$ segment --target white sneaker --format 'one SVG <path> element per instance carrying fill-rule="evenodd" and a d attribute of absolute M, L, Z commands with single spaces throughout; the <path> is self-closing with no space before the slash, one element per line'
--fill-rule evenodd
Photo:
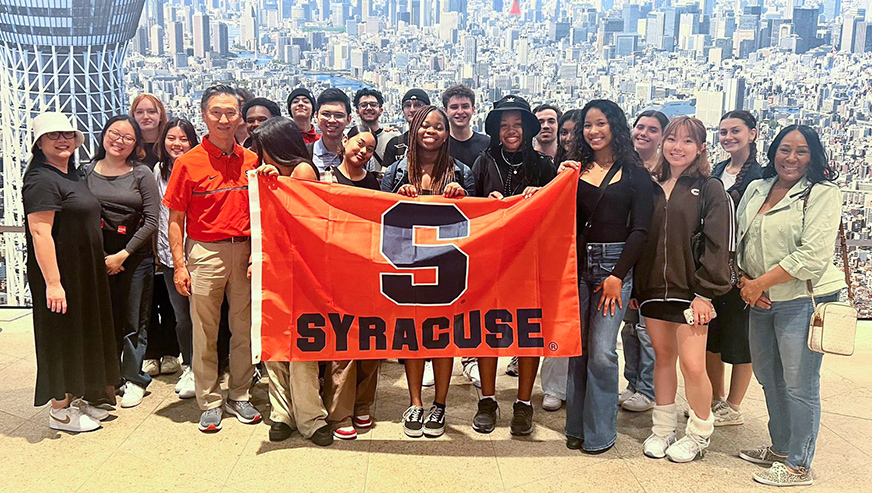
<path fill-rule="evenodd" d="M 102 421 L 108 418 L 111 414 L 107 410 L 93 406 L 83 399 L 75 399 L 70 405 L 77 408 L 89 417 L 96 421 Z"/>
<path fill-rule="evenodd" d="M 131 382 L 127 382 L 125 386 L 125 390 L 120 404 L 122 408 L 130 408 L 138 406 L 141 402 L 145 393 L 145 389 Z"/>
<path fill-rule="evenodd" d="M 634 391 L 628 388 L 619 393 L 618 404 L 621 405 L 627 400 L 631 398 L 635 393 Z"/>
<path fill-rule="evenodd" d="M 180 366 L 179 362 L 178 357 L 174 356 L 163 356 L 160 361 L 160 374 L 175 374 L 180 370 Z"/>
<path fill-rule="evenodd" d="M 477 360 L 473 360 L 462 366 L 462 372 L 465 377 L 477 388 L 481 388 L 481 379 Z"/>
<path fill-rule="evenodd" d="M 192 368 L 189 366 L 185 367 L 179 380 L 175 387 L 175 390 L 181 399 L 187 399 L 195 397 L 195 381 Z"/>
<path fill-rule="evenodd" d="M 636 392 L 634 395 L 622 403 L 621 406 L 624 410 L 635 412 L 642 412 L 647 411 L 653 408 L 656 403 L 643 394 Z"/>
<path fill-rule="evenodd" d="M 677 439 L 675 433 L 671 433 L 668 437 L 662 437 L 653 433 L 643 442 L 643 454 L 648 457 L 658 459 L 665 458 L 667 449 L 678 440 Z"/>
<path fill-rule="evenodd" d="M 79 408 L 70 406 L 62 409 L 51 409 L 49 415 L 49 425 L 52 429 L 71 432 L 86 432 L 93 431 L 100 428 L 99 422 L 93 419 L 80 410 Z"/>
<path fill-rule="evenodd" d="M 435 378 L 433 369 L 433 365 L 432 361 L 426 361 L 425 363 L 423 377 L 422 385 L 425 387 L 430 387 L 435 385 Z"/>
<path fill-rule="evenodd" d="M 715 410 L 713 410 L 714 418 L 714 426 L 721 426 L 740 425 L 744 424 L 744 417 L 741 411 L 736 411 L 726 402 L 724 406 L 720 406 Z"/>
<path fill-rule="evenodd" d="M 143 366 L 142 368 L 143 372 L 151 376 L 156 376 L 160 374 L 160 367 L 158 359 L 147 359 L 143 361 Z"/>
<path fill-rule="evenodd" d="M 704 438 L 690 432 L 666 449 L 666 455 L 671 462 L 682 463 L 690 462 L 698 458 L 703 458 L 706 449 L 710 443 L 710 438 Z"/>
<path fill-rule="evenodd" d="M 519 374 L 518 357 L 512 357 L 506 368 L 506 374 L 510 376 L 517 377 Z"/>
<path fill-rule="evenodd" d="M 549 394 L 545 394 L 543 400 L 542 406 L 543 410 L 548 411 L 556 411 L 560 409 L 564 401 L 555 396 Z"/>

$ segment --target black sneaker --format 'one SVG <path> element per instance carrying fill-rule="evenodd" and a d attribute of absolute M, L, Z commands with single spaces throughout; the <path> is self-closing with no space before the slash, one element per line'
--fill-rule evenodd
<path fill-rule="evenodd" d="M 513 406 L 513 415 L 510 430 L 511 434 L 517 436 L 523 436 L 530 435 L 533 430 L 533 406 L 520 402 L 515 402 Z"/>
<path fill-rule="evenodd" d="M 423 436 L 424 412 L 423 407 L 411 405 L 403 414 L 403 429 L 405 434 L 410 437 L 417 438 Z"/>
<path fill-rule="evenodd" d="M 434 404 L 431 407 L 428 413 L 423 426 L 423 432 L 427 437 L 434 438 L 443 435 L 445 426 L 445 409 Z"/>
<path fill-rule="evenodd" d="M 473 429 L 478 432 L 483 433 L 489 433 L 494 430 L 498 418 L 499 406 L 495 399 L 485 398 L 479 401 L 478 408 L 473 420 Z"/>
<path fill-rule="evenodd" d="M 292 434 L 294 430 L 292 427 L 285 423 L 281 422 L 275 422 L 270 426 L 269 433 L 269 440 L 273 442 L 283 441 L 289 438 Z"/>
<path fill-rule="evenodd" d="M 310 439 L 314 444 L 321 446 L 330 446 L 333 442 L 333 434 L 330 425 L 325 425 L 320 428 L 316 430 Z"/>

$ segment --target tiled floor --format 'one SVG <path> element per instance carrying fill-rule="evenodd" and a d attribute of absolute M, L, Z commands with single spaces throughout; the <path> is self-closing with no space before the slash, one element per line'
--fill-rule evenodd
<path fill-rule="evenodd" d="M 390 491 L 413 490 L 448 491 L 723 491 L 766 490 L 749 479 L 757 467 L 735 457 L 739 448 L 767 444 L 766 411 L 760 386 L 754 382 L 744 405 L 746 425 L 717 430 L 705 459 L 684 465 L 644 458 L 639 449 L 650 428 L 650 413 L 619 413 L 617 446 L 603 455 L 589 456 L 565 448 L 563 436 L 564 411 L 549 413 L 538 411 L 542 396 L 538 384 L 534 396 L 536 429 L 530 438 L 513 439 L 507 431 L 515 380 L 500 373 L 497 394 L 504 412 L 497 430 L 489 435 L 477 434 L 470 426 L 477 399 L 476 390 L 459 374 L 459 361 L 449 396 L 449 427 L 440 439 L 410 439 L 404 436 L 399 419 L 408 402 L 402 368 L 396 363 L 383 364 L 375 411 L 377 426 L 357 439 L 322 449 L 296 435 L 281 444 L 268 442 L 266 425 L 249 426 L 227 418 L 223 431 L 215 435 L 200 434 L 194 426 L 199 414 L 194 401 L 180 401 L 173 389 L 177 376 L 160 376 L 139 408 L 121 410 L 98 431 L 77 436 L 48 429 L 47 408 L 32 408 L 35 366 L 30 316 L 15 319 L 14 311 L 0 312 L 0 491 L 211 491 L 258 492 L 269 491 Z M 816 485 L 810 489 L 821 491 L 871 491 L 872 468 L 872 322 L 861 323 L 856 354 L 850 358 L 826 357 L 822 374 L 823 417 L 814 466 Z M 268 411 L 265 383 L 255 388 L 254 403 L 264 412 Z"/>

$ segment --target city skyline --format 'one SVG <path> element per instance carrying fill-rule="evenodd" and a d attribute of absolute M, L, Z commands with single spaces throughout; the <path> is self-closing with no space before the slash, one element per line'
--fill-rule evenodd
<path fill-rule="evenodd" d="M 512 15 L 513 2 L 497 0 L 273 1 L 204 0 L 182 1 L 146 0 L 124 63 L 125 102 L 140 91 L 157 94 L 172 115 L 188 117 L 202 129 L 198 107 L 200 94 L 209 84 L 220 81 L 247 88 L 284 106 L 286 95 L 297 85 L 308 85 L 315 93 L 333 84 L 351 93 L 361 87 L 376 87 L 386 95 L 384 122 L 403 127 L 399 98 L 409 87 L 423 87 L 436 103 L 443 89 L 460 82 L 472 87 L 478 98 L 473 127 L 480 131 L 490 104 L 511 91 L 536 102 L 550 102 L 567 110 L 599 97 L 616 100 L 631 120 L 641 110 L 654 106 L 673 116 L 691 113 L 713 128 L 723 113 L 732 109 L 749 109 L 760 119 L 760 159 L 778 128 L 790 123 L 807 123 L 818 128 L 841 174 L 854 267 L 862 270 L 871 253 L 868 223 L 872 220 L 872 122 L 872 95 L 872 31 L 869 1 L 788 1 L 763 3 L 694 1 L 520 1 L 518 12 Z M 866 298 L 870 292 L 868 271 L 857 270 Z M 710 142 L 716 158 L 724 157 L 711 131 Z"/>

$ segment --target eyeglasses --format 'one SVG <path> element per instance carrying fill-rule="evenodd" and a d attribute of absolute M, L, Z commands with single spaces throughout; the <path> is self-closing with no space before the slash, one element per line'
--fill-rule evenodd
<path fill-rule="evenodd" d="M 76 136 L 76 132 L 72 131 L 54 131 L 52 132 L 48 132 L 44 134 L 48 139 L 53 140 L 57 140 L 62 136 L 66 139 L 74 139 Z"/>
<path fill-rule="evenodd" d="M 124 144 L 129 145 L 136 143 L 136 139 L 134 136 L 123 134 L 113 129 L 109 129 L 107 133 L 108 136 L 111 141 L 116 141 L 121 140 Z"/>
<path fill-rule="evenodd" d="M 358 106 L 360 108 L 369 108 L 378 109 L 381 105 L 377 102 L 360 102 Z"/>
<path fill-rule="evenodd" d="M 210 117 L 216 121 L 220 121 L 223 115 L 229 122 L 238 116 L 238 112 L 234 110 L 230 110 L 225 112 L 218 110 L 213 110 L 208 113 Z"/>

